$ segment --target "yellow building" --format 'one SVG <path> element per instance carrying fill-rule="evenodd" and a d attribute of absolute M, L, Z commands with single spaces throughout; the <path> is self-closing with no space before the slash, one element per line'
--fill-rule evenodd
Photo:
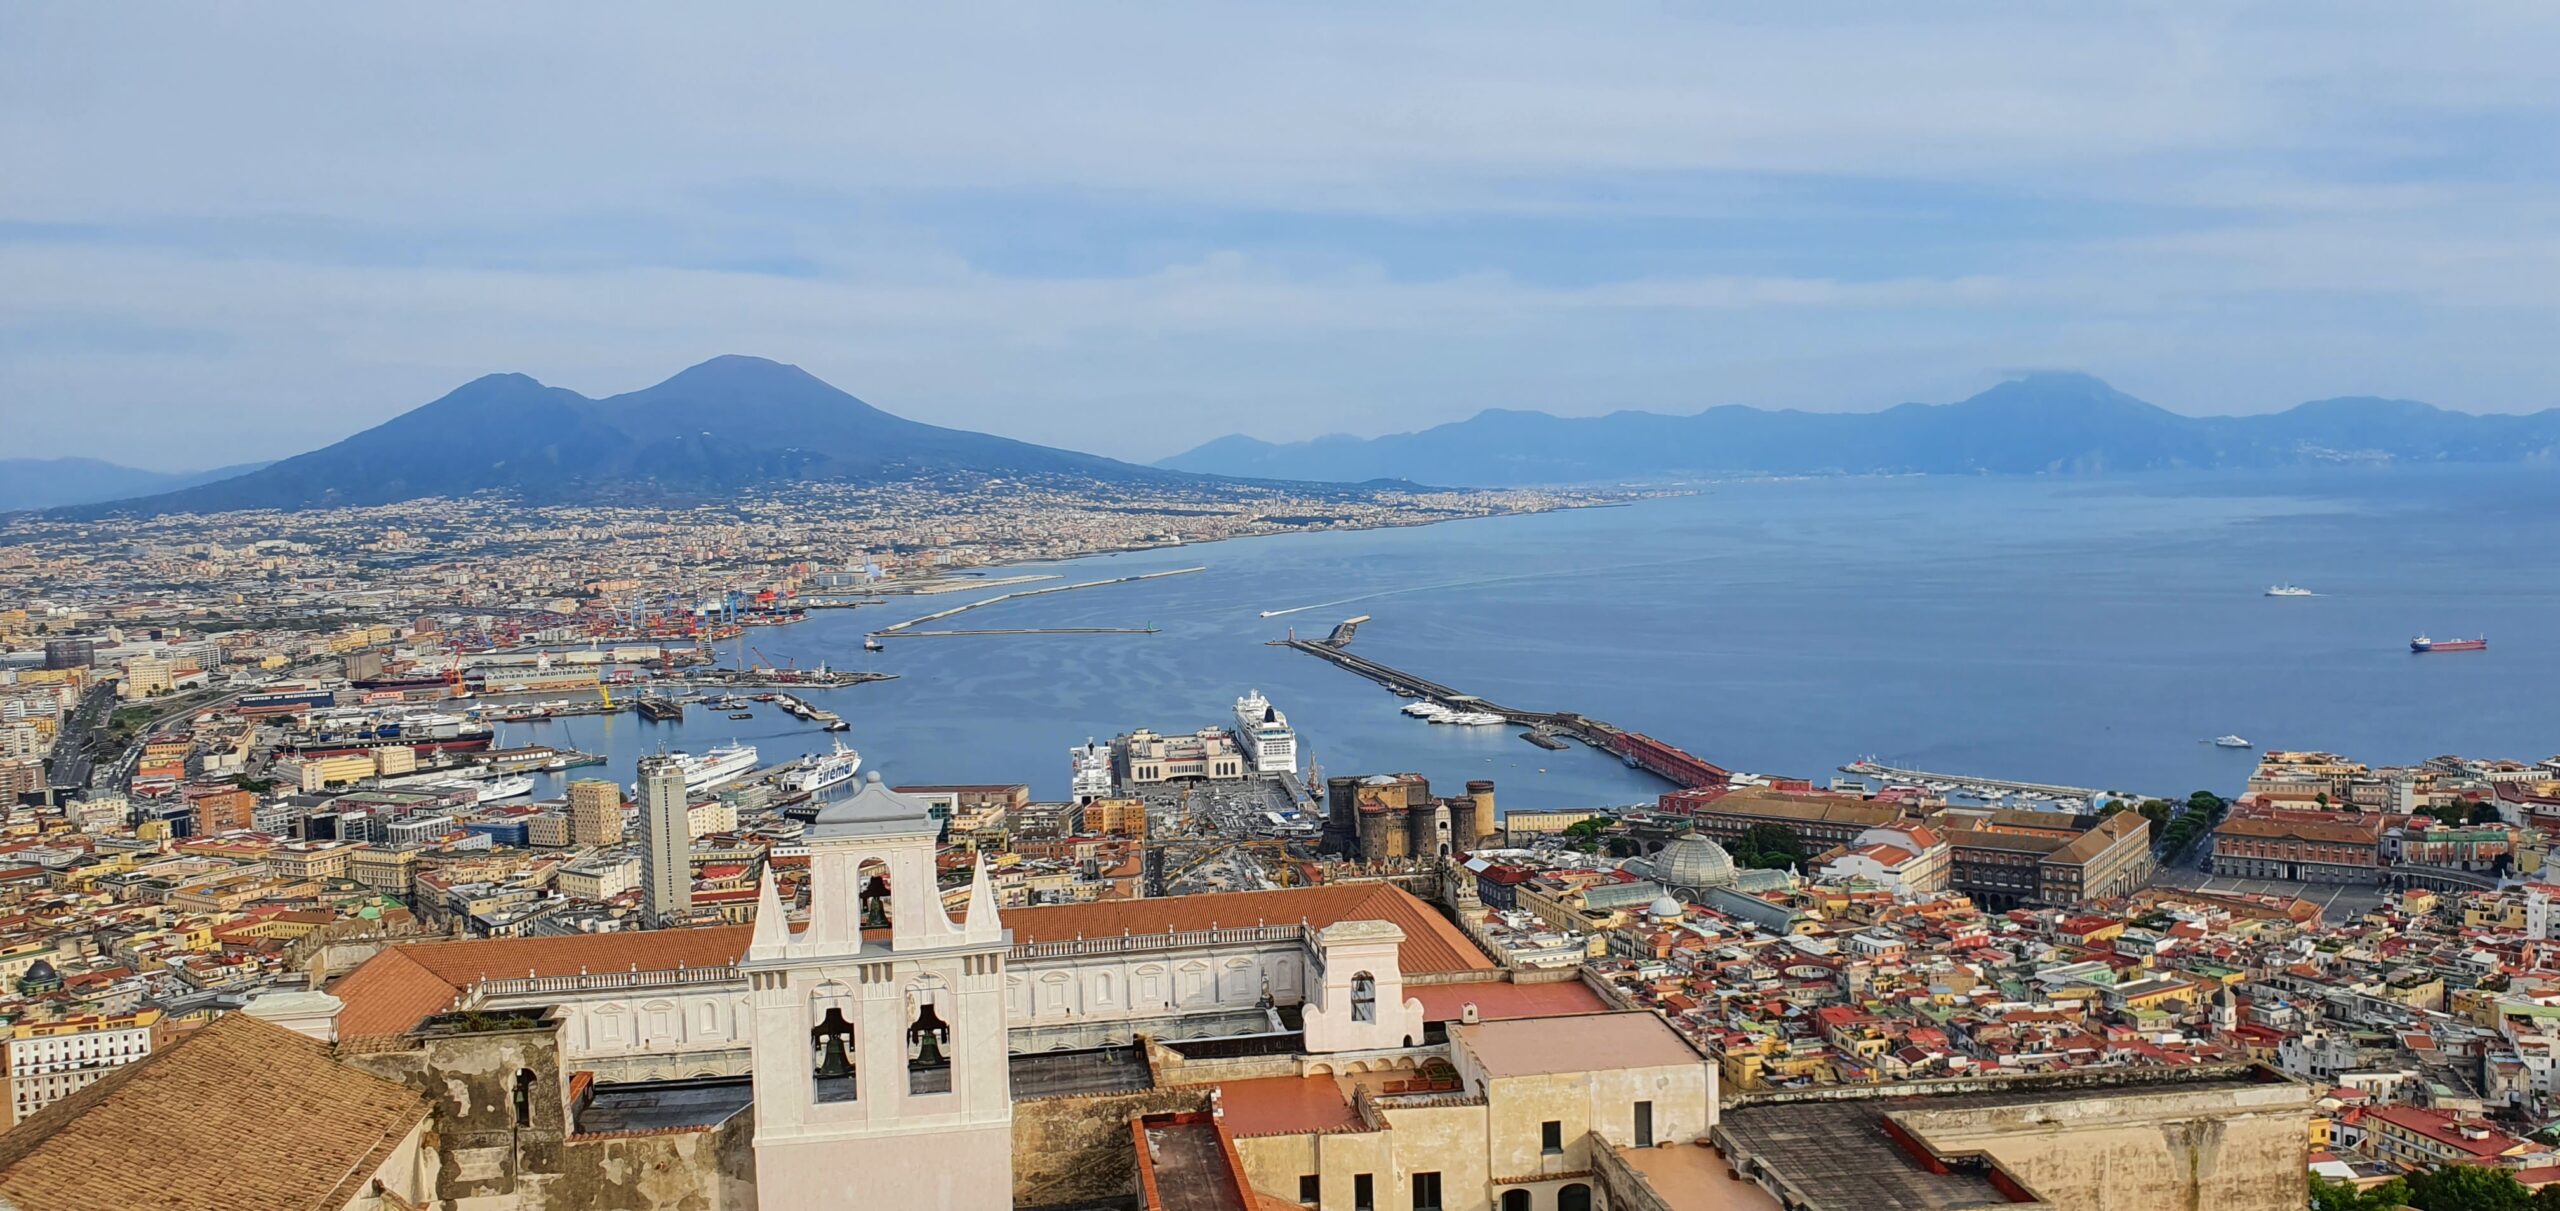
<path fill-rule="evenodd" d="M 1659 1017 L 1645 1011 L 1456 1024 L 1449 1027 L 1449 1061 L 1411 1068 L 1315 1053 L 1299 1060 L 1300 1075 L 1220 1083 L 1220 1113 L 1245 1175 L 1258 1193 L 1286 1204 L 1402 1211 L 1418 1208 L 1599 1206 L 1593 1174 L 1603 1161 L 1598 1154 L 1700 1139 L 1716 1125 L 1715 1071 Z"/>

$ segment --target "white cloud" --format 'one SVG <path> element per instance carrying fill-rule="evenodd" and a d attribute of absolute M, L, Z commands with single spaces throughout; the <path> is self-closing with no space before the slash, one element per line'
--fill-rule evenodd
<path fill-rule="evenodd" d="M 1115 453 L 1152 455 L 1243 426 L 1272 437 L 1421 426 L 1495 404 L 1574 411 L 1747 402 L 1836 408 L 1951 396 L 2014 364 L 2081 365 L 2177 407 L 2261 407 L 2314 395 L 2377 389 L 2497 408 L 2546 403 L 2560 370 L 2495 342 L 2555 319 L 2560 220 L 2550 204 L 2560 16 L 2543 4 L 1932 8 L 1879 4 L 1695 19 L 1649 6 L 877 6 L 451 5 L 406 9 L 317 4 L 112 11 L 79 4 L 13 6 L 0 25 L 0 428 L 17 448 L 185 464 L 274 454 L 346 433 L 488 370 L 521 369 L 594 394 L 640 386 L 697 357 L 732 350 L 792 359 L 893 410 Z"/>

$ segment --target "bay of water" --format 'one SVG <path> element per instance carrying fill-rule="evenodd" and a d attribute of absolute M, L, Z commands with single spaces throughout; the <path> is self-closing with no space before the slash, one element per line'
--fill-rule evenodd
<path fill-rule="evenodd" d="M 2266 748 L 2330 749 L 2370 763 L 2412 762 L 2443 753 L 2539 759 L 2560 749 L 2554 604 L 2560 600 L 2560 476 L 2507 469 L 2077 479 L 1842 479 L 1745 483 L 1635 505 L 1387 530 L 1269 537 L 1014 568 L 1080 580 L 1205 564 L 1204 573 L 1002 603 L 937 626 L 1158 626 L 1157 635 L 891 639 L 877 656 L 860 650 L 863 631 L 1003 590 L 901 599 L 748 634 L 767 657 L 897 673 L 897 680 L 806 695 L 854 724 L 843 738 L 894 783 L 1028 782 L 1039 799 L 1065 796 L 1068 746 L 1143 725 L 1170 732 L 1230 722 L 1233 699 L 1257 686 L 1291 717 L 1305 751 L 1330 774 L 1419 771 L 1452 793 L 1468 778 L 1492 777 L 1505 808 L 1648 802 L 1664 785 L 1581 747 L 1546 753 L 1506 729 L 1431 726 L 1400 715 L 1401 700 L 1360 678 L 1264 641 L 1367 613 L 1355 651 L 1514 707 L 1576 710 L 1663 738 L 1728 768 L 1817 779 L 1862 754 L 1921 768 L 2156 793 L 2238 792 L 2254 758 L 2200 741 L 2235 732 Z M 575 773 L 629 782 L 639 755 L 736 739 L 758 745 L 766 763 L 825 748 L 831 738 L 762 704 L 751 722 L 694 707 L 686 724 L 648 724 L 631 715 L 504 727 L 502 743 L 557 742 L 609 753 L 610 766 Z M 2492 639 L 2486 653 L 2411 655 L 2406 640 L 2417 633 Z M 2266 599 L 2267 585 L 2289 579 L 2320 597 Z"/>

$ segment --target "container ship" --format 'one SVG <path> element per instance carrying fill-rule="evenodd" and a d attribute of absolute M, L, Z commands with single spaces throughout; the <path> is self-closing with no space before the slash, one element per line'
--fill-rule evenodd
<path fill-rule="evenodd" d="M 475 752 L 490 748 L 495 734 L 488 724 L 447 715 L 436 715 L 397 721 L 388 721 L 346 728 L 323 728 L 290 734 L 276 746 L 279 755 L 309 757 L 368 754 L 380 748 L 411 747 L 421 754 Z"/>
<path fill-rule="evenodd" d="M 812 794 L 851 780 L 860 768 L 861 758 L 858 752 L 837 742 L 831 753 L 815 754 L 802 758 L 781 775 L 780 784 L 787 793 Z"/>
<path fill-rule="evenodd" d="M 2409 646 L 2413 653 L 2468 651 L 2478 651 L 2487 649 L 2486 638 L 2435 640 L 2422 635 L 2411 640 Z"/>

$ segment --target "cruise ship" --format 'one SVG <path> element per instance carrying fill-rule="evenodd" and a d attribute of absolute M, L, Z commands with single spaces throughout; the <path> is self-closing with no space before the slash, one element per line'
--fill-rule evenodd
<path fill-rule="evenodd" d="M 1236 733 L 1239 745 L 1259 773 L 1298 773 L 1297 740 L 1285 716 L 1255 689 L 1236 701 Z"/>
<path fill-rule="evenodd" d="M 781 775 L 780 785 L 787 793 L 815 793 L 851 780 L 860 768 L 861 758 L 858 752 L 836 741 L 832 753 L 812 754 L 795 763 Z"/>
<path fill-rule="evenodd" d="M 699 757 L 679 752 L 670 754 L 684 770 L 686 791 L 691 792 L 702 790 L 736 780 L 755 769 L 760 756 L 755 746 L 733 743 L 712 747 Z"/>

